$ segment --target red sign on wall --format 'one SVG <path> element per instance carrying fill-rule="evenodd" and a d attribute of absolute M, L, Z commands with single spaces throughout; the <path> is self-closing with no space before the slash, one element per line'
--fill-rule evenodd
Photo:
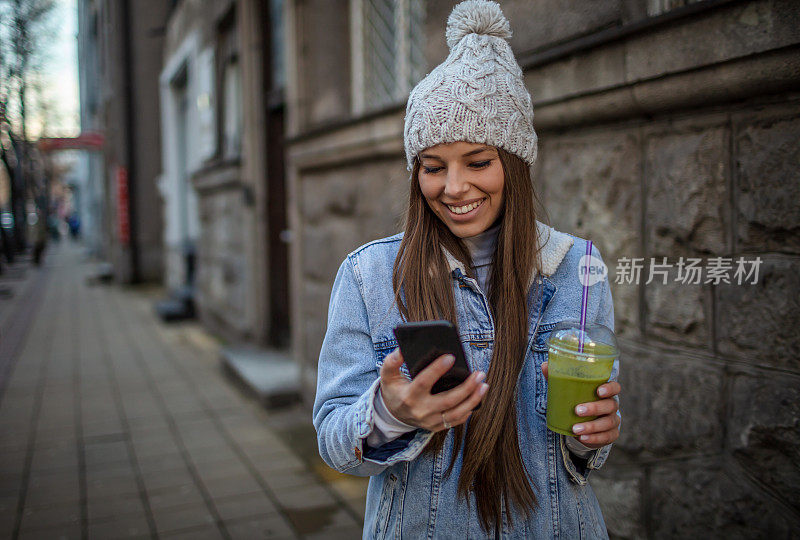
<path fill-rule="evenodd" d="M 116 169 L 117 193 L 117 215 L 119 240 L 122 245 L 128 245 L 130 241 L 129 195 L 128 184 L 128 172 L 126 168 L 118 165 Z"/>
<path fill-rule="evenodd" d="M 105 142 L 104 134 L 96 132 L 84 132 L 76 137 L 61 137 L 51 138 L 43 137 L 38 140 L 38 145 L 41 151 L 46 152 L 57 150 L 70 149 L 95 150 L 102 150 Z"/>

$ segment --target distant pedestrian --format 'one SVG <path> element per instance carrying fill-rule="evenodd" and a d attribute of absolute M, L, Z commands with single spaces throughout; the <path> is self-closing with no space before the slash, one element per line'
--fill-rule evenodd
<path fill-rule="evenodd" d="M 77 212 L 72 212 L 69 216 L 66 221 L 71 238 L 76 239 L 80 238 L 80 219 Z"/>
<path fill-rule="evenodd" d="M 33 249 L 33 261 L 36 266 L 40 266 L 46 245 L 48 236 L 47 225 L 47 220 L 41 211 L 37 209 L 36 216 L 36 221 L 33 225 L 33 240 L 34 244 Z"/>
<path fill-rule="evenodd" d="M 530 168 L 536 160 L 537 144 L 531 99 L 509 45 L 510 27 L 497 3 L 483 0 L 469 0 L 456 6 L 447 22 L 448 57 L 412 90 L 406 109 L 404 141 L 411 178 L 405 233 L 366 244 L 350 254 L 340 266 L 331 294 L 327 330 L 320 354 L 314 417 L 322 459 L 343 473 L 370 476 L 363 538 L 607 538 L 601 510 L 586 477 L 602 465 L 619 433 L 617 363 L 610 381 L 598 387 L 598 399 L 585 403 L 581 416 L 598 416 L 573 427 L 576 437 L 556 434 L 546 428 L 547 352 L 542 346 L 558 321 L 577 318 L 582 290 L 577 267 L 588 245 L 585 240 L 554 230 L 537 220 Z M 441 356 L 410 381 L 405 375 L 393 329 L 402 322 L 447 319 L 456 325 L 473 373 L 454 389 L 432 395 L 431 387 L 452 365 L 452 358 Z M 613 328 L 613 300 L 606 280 L 588 302 L 588 320 Z"/>

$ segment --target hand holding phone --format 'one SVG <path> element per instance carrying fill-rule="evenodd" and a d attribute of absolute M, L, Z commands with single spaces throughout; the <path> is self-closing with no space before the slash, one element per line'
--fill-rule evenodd
<path fill-rule="evenodd" d="M 394 330 L 404 360 L 413 379 L 426 367 L 442 355 L 450 354 L 456 358 L 453 365 L 433 386 L 430 393 L 435 394 L 456 387 L 467 379 L 471 372 L 466 360 L 465 354 L 455 327 L 448 321 L 435 321 L 413 322 L 399 325 Z"/>
<path fill-rule="evenodd" d="M 434 384 L 451 369 L 456 359 L 450 354 L 441 355 L 419 372 L 411 382 L 399 371 L 404 359 L 399 348 L 385 357 L 380 372 L 380 388 L 385 406 L 394 417 L 407 424 L 435 432 L 465 423 L 474 410 L 478 407 L 488 387 L 483 381 L 486 375 L 479 371 L 468 376 L 466 380 L 454 388 L 434 394 L 431 393 Z"/>

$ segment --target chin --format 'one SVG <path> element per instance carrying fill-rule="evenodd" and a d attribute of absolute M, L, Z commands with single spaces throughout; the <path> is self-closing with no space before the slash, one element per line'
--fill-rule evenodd
<path fill-rule="evenodd" d="M 489 228 L 489 225 L 483 227 L 477 224 L 472 224 L 466 225 L 456 224 L 450 227 L 451 232 L 456 236 L 460 238 L 468 238 L 479 234 Z"/>

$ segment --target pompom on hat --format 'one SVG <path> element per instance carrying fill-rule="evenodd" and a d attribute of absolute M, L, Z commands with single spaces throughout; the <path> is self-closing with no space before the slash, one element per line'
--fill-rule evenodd
<path fill-rule="evenodd" d="M 411 90 L 406 109 L 404 132 L 404 142 L 408 168 L 412 170 L 414 159 L 422 150 L 438 144 L 462 141 L 492 145 L 516 155 L 532 166 L 536 161 L 538 140 L 533 125 L 533 109 L 530 95 L 524 85 L 522 72 L 507 41 L 511 36 L 510 25 L 497 2 L 486 0 L 467 0 L 455 6 L 447 21 L 446 37 L 450 52 L 447 58 Z"/>

